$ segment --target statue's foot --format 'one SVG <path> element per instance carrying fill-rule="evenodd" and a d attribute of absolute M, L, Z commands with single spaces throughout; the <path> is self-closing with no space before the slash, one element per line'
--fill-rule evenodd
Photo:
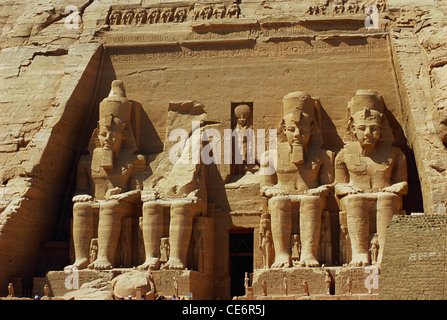
<path fill-rule="evenodd" d="M 77 259 L 73 264 L 65 267 L 64 270 L 70 270 L 74 267 L 76 267 L 78 269 L 84 269 L 88 266 L 89 262 L 89 259 L 87 258 L 80 258 L 82 259 Z"/>
<path fill-rule="evenodd" d="M 98 258 L 88 267 L 97 270 L 108 270 L 113 268 L 112 263 L 105 258 Z"/>
<path fill-rule="evenodd" d="M 160 266 L 159 258 L 147 258 L 145 262 L 141 265 L 136 268 L 139 270 L 150 270 L 148 269 L 154 270 L 158 270 Z"/>
<path fill-rule="evenodd" d="M 370 263 L 369 264 L 369 259 L 367 254 L 356 254 L 358 255 L 353 255 L 352 258 L 351 263 L 350 261 L 349 266 L 360 267 L 364 266 L 368 266 Z"/>
<path fill-rule="evenodd" d="M 274 268 L 284 268 L 291 267 L 291 263 L 290 258 L 288 255 L 282 254 L 284 255 L 279 255 L 276 257 L 274 262 L 271 267 Z"/>
<path fill-rule="evenodd" d="M 319 267 L 320 265 L 317 259 L 312 255 L 309 255 L 302 257 L 298 264 L 302 267 Z"/>
<path fill-rule="evenodd" d="M 161 269 L 170 270 L 182 270 L 186 269 L 186 268 L 183 262 L 182 262 L 178 259 L 169 259 L 166 263 L 162 265 Z"/>

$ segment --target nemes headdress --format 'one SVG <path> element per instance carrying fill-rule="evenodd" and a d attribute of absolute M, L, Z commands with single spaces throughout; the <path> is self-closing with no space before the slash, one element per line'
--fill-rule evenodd
<path fill-rule="evenodd" d="M 349 102 L 347 108 L 347 126 L 344 139 L 343 139 L 345 143 L 355 140 L 352 134 L 352 128 L 354 120 L 376 120 L 381 124 L 383 131 L 381 139 L 391 141 L 393 140 L 391 129 L 385 115 L 386 107 L 382 96 L 377 91 L 368 89 L 357 90 L 354 97 Z"/>

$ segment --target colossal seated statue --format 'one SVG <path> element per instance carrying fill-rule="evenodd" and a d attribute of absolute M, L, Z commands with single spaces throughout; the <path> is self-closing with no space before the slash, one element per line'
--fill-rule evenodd
<path fill-rule="evenodd" d="M 136 189 L 135 175 L 145 169 L 146 163 L 144 156 L 136 154 L 136 144 L 130 123 L 132 108 L 132 103 L 127 99 L 122 81 L 117 80 L 112 82 L 110 94 L 100 103 L 98 127 L 94 130 L 89 143 L 89 154 L 80 158 L 78 166 L 76 191 L 73 200 L 73 238 L 75 253 L 75 259 L 74 266 L 80 269 L 87 267 L 98 269 L 109 269 L 113 267 L 114 257 L 121 230 L 121 219 L 132 215 L 134 211 L 134 205 L 140 201 L 140 190 Z M 95 261 L 90 261 L 90 247 L 91 241 L 94 236 L 94 213 L 95 209 L 99 210 L 98 235 L 98 253 Z"/>
<path fill-rule="evenodd" d="M 392 145 L 393 141 L 389 126 L 384 114 L 384 104 L 383 99 L 377 92 L 369 90 L 359 90 L 348 105 L 349 120 L 347 133 L 344 147 L 337 155 L 335 162 L 335 192 L 340 204 L 341 213 L 346 215 L 347 231 L 350 239 L 352 259 L 350 263 L 351 266 L 363 266 L 371 264 L 369 254 L 371 233 L 370 222 L 370 209 L 374 210 L 376 214 L 376 225 L 379 248 L 377 259 L 378 265 L 382 260 L 386 232 L 393 215 L 400 214 L 402 209 L 402 196 L 408 192 L 406 159 L 402 151 Z"/>
<path fill-rule="evenodd" d="M 190 134 L 184 143 L 183 148 L 179 149 L 179 157 L 175 160 L 164 153 L 160 155 L 161 160 L 157 168 L 148 180 L 144 181 L 144 188 L 142 193 L 143 209 L 142 227 L 146 261 L 137 268 L 141 269 L 149 269 L 156 270 L 160 268 L 165 269 L 184 270 L 188 265 L 188 251 L 193 233 L 194 219 L 198 216 L 207 216 L 207 206 L 206 167 L 201 160 L 195 161 L 193 154 L 200 151 L 202 144 L 201 139 L 202 131 L 200 126 L 191 130 L 190 126 Z M 196 110 L 201 108 L 192 103 L 188 111 L 188 103 L 184 103 L 175 113 L 171 109 L 173 122 L 178 128 L 187 123 L 191 126 L 191 122 L 200 119 L 206 114 Z M 164 207 L 169 209 L 169 257 L 166 263 L 160 266 L 160 246 L 164 225 Z M 165 145 L 165 151 L 170 152 L 167 138 Z"/>
<path fill-rule="evenodd" d="M 268 150 L 261 159 L 261 194 L 268 198 L 268 205 L 271 216 L 271 227 L 275 257 L 272 268 L 292 267 L 291 258 L 292 210 L 292 204 L 299 204 L 301 251 L 299 265 L 310 267 L 319 266 L 318 255 L 322 212 L 326 205 L 326 196 L 332 188 L 333 178 L 333 161 L 335 156 L 333 152 L 321 148 L 323 142 L 317 121 L 316 102 L 309 94 L 301 92 L 292 92 L 283 98 L 283 117 L 280 130 L 283 134 L 283 138 L 278 142 L 277 150 Z"/>

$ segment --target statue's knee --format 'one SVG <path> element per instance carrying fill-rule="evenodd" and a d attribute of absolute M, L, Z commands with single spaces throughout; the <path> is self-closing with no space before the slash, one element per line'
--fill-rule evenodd
<path fill-rule="evenodd" d="M 73 213 L 75 216 L 80 215 L 85 215 L 90 213 L 91 209 L 91 204 L 84 202 L 77 202 L 79 203 L 75 203 L 73 207 Z"/>
<path fill-rule="evenodd" d="M 194 204 L 190 203 L 186 201 L 178 200 L 179 201 L 174 201 L 171 205 L 171 216 L 172 214 L 176 215 L 180 215 L 183 216 L 188 215 L 193 212 Z"/>
<path fill-rule="evenodd" d="M 148 215 L 150 216 L 159 214 L 163 209 L 161 204 L 154 202 L 145 202 L 143 205 L 142 210 L 143 208 L 143 215 Z"/>
<path fill-rule="evenodd" d="M 364 205 L 368 203 L 368 200 L 366 196 L 362 194 L 355 194 L 351 195 L 348 195 L 343 198 L 342 201 L 346 207 L 356 206 L 360 206 Z"/>
<path fill-rule="evenodd" d="M 402 205 L 402 200 L 401 196 L 395 194 L 389 193 L 382 193 L 378 196 L 378 200 L 377 205 L 379 208 L 382 207 L 389 207 L 397 209 L 400 209 Z"/>
<path fill-rule="evenodd" d="M 380 193 L 378 197 L 378 201 L 380 201 L 385 202 L 383 201 L 392 202 L 396 202 L 400 201 L 401 196 L 391 193 Z"/>
<path fill-rule="evenodd" d="M 315 195 L 305 195 L 307 196 L 303 196 L 300 201 L 301 205 L 301 206 L 306 205 L 315 205 L 319 206 L 324 203 L 325 198 Z"/>
<path fill-rule="evenodd" d="M 120 206 L 120 202 L 116 200 L 108 200 L 108 201 L 101 203 L 100 208 L 102 210 L 113 210 Z"/>
<path fill-rule="evenodd" d="M 291 207 L 291 201 L 289 197 L 285 196 L 278 196 L 270 199 L 269 200 L 269 207 L 274 210 L 289 210 Z"/>
<path fill-rule="evenodd" d="M 133 205 L 129 203 L 125 202 L 120 202 L 116 200 L 110 200 L 100 204 L 100 216 L 108 215 L 119 216 L 123 216 L 121 217 L 127 216 L 131 214 L 133 210 Z"/>

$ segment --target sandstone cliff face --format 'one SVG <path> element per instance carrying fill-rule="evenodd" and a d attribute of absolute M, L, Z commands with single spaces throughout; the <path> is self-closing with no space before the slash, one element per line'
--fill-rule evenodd
<path fill-rule="evenodd" d="M 143 0 L 67 0 L 19 1 L 5 0 L 0 2 L 0 234 L 0 295 L 5 291 L 10 278 L 14 276 L 30 277 L 37 272 L 43 242 L 54 239 L 63 206 L 70 202 L 75 165 L 90 134 L 89 129 L 97 108 L 99 82 L 104 49 L 103 44 L 114 47 L 106 40 L 110 29 L 108 17 L 113 8 L 118 6 L 150 6 L 159 2 Z M 446 20 L 447 6 L 440 1 L 418 1 L 388 0 L 389 14 L 385 17 L 389 28 L 390 49 L 393 55 L 394 70 L 402 107 L 399 120 L 409 144 L 414 152 L 424 200 L 424 212 L 429 213 L 446 213 L 447 123 L 447 27 Z M 309 18 L 305 9 L 319 1 L 242 1 L 240 23 L 258 26 L 262 23 Z M 225 34 L 224 29 L 238 28 L 236 21 L 187 22 L 175 28 L 171 25 L 155 26 L 154 30 L 174 39 L 180 34 L 182 39 L 188 39 L 185 35 L 209 33 Z M 264 35 L 258 34 L 249 41 L 266 41 Z M 268 43 L 284 41 L 282 37 L 271 38 Z M 194 2 L 187 2 L 188 7 L 194 8 Z M 127 34 L 125 30 L 114 34 Z M 333 83 L 343 81 L 342 76 Z"/>
<path fill-rule="evenodd" d="M 76 155 L 79 150 L 79 143 L 85 129 L 84 123 L 90 112 L 90 102 L 95 85 L 95 79 L 99 64 L 101 49 L 98 44 L 79 44 L 80 29 L 71 32 L 64 27 L 65 2 L 40 2 L 40 6 L 30 2 L 5 1 L 0 4 L 1 22 L 0 81 L 2 89 L 0 95 L 1 124 L 0 145 L 0 172 L 1 188 L 0 211 L 0 285 L 2 289 L 11 276 L 25 276 L 36 272 L 43 242 L 54 237 L 54 229 L 58 222 L 58 212 L 64 203 Z M 66 37 L 61 35 L 69 33 Z"/>

